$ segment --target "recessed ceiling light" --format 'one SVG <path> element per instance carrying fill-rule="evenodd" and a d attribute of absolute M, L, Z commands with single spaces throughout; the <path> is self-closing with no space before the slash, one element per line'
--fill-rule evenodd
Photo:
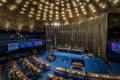
<path fill-rule="evenodd" d="M 3 6 L 2 2 L 1 4 L 0 2 L 0 7 Z"/>

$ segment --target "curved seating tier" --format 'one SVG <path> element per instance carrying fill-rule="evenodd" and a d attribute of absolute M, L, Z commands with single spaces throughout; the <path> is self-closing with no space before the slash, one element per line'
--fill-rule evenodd
<path fill-rule="evenodd" d="M 60 77 L 50 74 L 48 74 L 47 80 L 67 80 L 67 79 Z"/>
<path fill-rule="evenodd" d="M 17 65 L 16 61 L 12 61 L 8 62 L 8 66 L 7 64 L 8 68 L 8 73 L 7 73 L 9 77 L 10 78 L 14 80 L 30 80 L 27 76 L 20 71 Z"/>
<path fill-rule="evenodd" d="M 41 61 L 41 60 L 34 55 L 30 56 L 29 56 L 31 60 L 29 60 L 29 58 L 28 57 L 17 59 L 19 60 L 8 61 L 10 62 L 5 63 L 5 67 L 4 72 L 5 70 L 5 75 L 4 79 L 7 80 L 33 80 L 40 79 L 45 69 L 45 71 L 48 71 L 48 68 L 50 70 L 51 65 L 46 63 L 46 62 Z M 2 66 L 0 66 L 0 72 L 1 76 L 2 74 L 1 70 L 2 72 Z M 2 78 L 0 75 L 0 80 L 2 80 Z M 37 64 L 38 64 L 40 65 L 35 65 L 34 62 Z M 32 59 L 33 61 L 32 63 L 31 61 Z M 42 67 L 39 67 L 40 66 Z"/>
<path fill-rule="evenodd" d="M 106 79 L 109 80 L 107 79 L 112 80 L 120 80 L 120 76 L 116 76 L 104 74 L 98 74 L 94 73 L 80 72 L 73 70 L 71 70 L 63 68 L 56 68 L 56 71 L 61 71 L 59 73 L 61 72 L 66 73 L 67 73 L 68 77 L 70 75 L 75 75 L 79 77 L 80 76 L 84 76 L 86 78 L 93 78 L 102 79 Z M 59 74 L 60 75 L 62 76 L 62 74 Z M 55 73 L 55 75 L 56 75 L 56 74 Z"/>

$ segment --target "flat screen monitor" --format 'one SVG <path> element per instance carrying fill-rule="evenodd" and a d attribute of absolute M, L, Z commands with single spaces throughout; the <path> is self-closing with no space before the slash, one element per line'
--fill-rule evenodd
<path fill-rule="evenodd" d="M 120 53 L 120 43 L 118 43 L 112 42 L 111 48 L 113 49 L 111 50 L 117 53 Z"/>
<path fill-rule="evenodd" d="M 34 42 L 34 46 L 38 46 L 42 45 L 42 41 L 34 41 L 33 44 Z"/>
<path fill-rule="evenodd" d="M 8 44 L 8 51 L 12 51 L 13 50 L 19 49 L 19 44 L 17 43 L 12 43 Z"/>
<path fill-rule="evenodd" d="M 22 42 L 20 43 L 19 44 L 19 48 L 23 48 L 32 47 L 35 45 L 31 42 Z"/>

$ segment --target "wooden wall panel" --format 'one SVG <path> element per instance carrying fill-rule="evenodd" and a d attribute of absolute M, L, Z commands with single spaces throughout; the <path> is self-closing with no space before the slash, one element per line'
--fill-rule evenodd
<path fill-rule="evenodd" d="M 53 31 L 49 33 L 48 29 L 46 29 L 46 32 L 48 32 L 48 34 L 52 34 L 48 36 L 50 37 L 46 36 L 46 38 L 54 38 L 53 34 L 55 31 L 57 38 L 56 36 L 57 40 L 57 45 L 66 45 L 66 44 L 72 47 L 75 47 L 73 46 L 78 45 L 80 47 L 84 47 L 90 49 L 90 51 L 92 51 L 96 53 L 98 52 L 98 48 L 100 48 L 100 53 L 104 56 L 105 56 L 106 48 L 106 38 L 107 40 L 106 36 L 107 38 L 106 32 L 107 34 L 107 24 L 106 26 L 107 22 L 106 24 L 107 18 L 105 13 L 104 15 L 102 15 L 95 19 L 80 23 L 73 24 L 69 25 L 63 25 L 56 27 L 58 26 L 54 27 L 56 26 L 50 26 L 50 27 L 52 30 Z M 53 41 L 51 44 L 53 45 Z"/>

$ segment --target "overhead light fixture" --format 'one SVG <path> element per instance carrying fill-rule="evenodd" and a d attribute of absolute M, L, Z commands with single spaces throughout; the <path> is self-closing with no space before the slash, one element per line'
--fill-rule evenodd
<path fill-rule="evenodd" d="M 40 20 L 40 17 L 36 17 L 36 20 Z"/>
<path fill-rule="evenodd" d="M 7 3 L 7 0 L 2 0 L 3 3 Z"/>
<path fill-rule="evenodd" d="M 3 6 L 2 2 L 1 4 L 0 2 L 0 7 Z"/>
<path fill-rule="evenodd" d="M 109 5 L 111 8 L 112 9 L 117 8 L 118 3 L 119 5 L 120 0 L 106 0 L 108 1 L 104 0 L 105 1 L 101 0 L 72 0 L 72 2 L 69 1 L 71 0 L 55 0 L 55 2 L 47 0 L 12 0 L 10 3 L 10 0 L 1 0 L 0 3 L 0 8 L 6 7 L 12 11 L 15 11 L 16 9 L 16 12 L 19 11 L 19 13 L 25 15 L 30 18 L 37 20 L 40 20 L 44 22 L 46 21 L 50 21 L 51 22 L 53 20 L 64 22 L 69 21 L 74 21 L 75 19 L 75 18 L 79 17 L 78 22 L 83 19 L 80 18 L 86 19 L 84 18 L 89 18 L 90 16 L 94 17 L 96 15 L 98 16 L 100 14 L 106 12 L 110 10 Z M 109 1 L 112 4 L 108 4 Z M 98 9 L 99 8 L 101 9 Z"/>
<path fill-rule="evenodd" d="M 24 11 L 20 11 L 20 14 L 25 14 L 25 12 Z"/>
<path fill-rule="evenodd" d="M 30 17 L 30 18 L 34 16 L 30 14 L 27 16 Z"/>
<path fill-rule="evenodd" d="M 11 11 L 13 11 L 18 7 L 15 5 L 11 5 L 10 8 Z"/>
<path fill-rule="evenodd" d="M 120 2 L 119 0 L 114 0 L 113 3 L 113 4 L 117 5 L 116 4 Z"/>
<path fill-rule="evenodd" d="M 15 1 L 17 4 L 21 4 L 23 0 L 17 0 Z"/>
<path fill-rule="evenodd" d="M 58 22 L 53 22 L 53 25 L 56 26 L 60 26 L 60 23 Z"/>

